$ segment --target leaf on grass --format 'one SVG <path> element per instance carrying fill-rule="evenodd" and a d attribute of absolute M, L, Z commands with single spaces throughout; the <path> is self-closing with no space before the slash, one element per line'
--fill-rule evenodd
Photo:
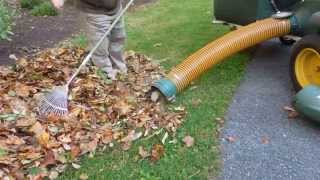
<path fill-rule="evenodd" d="M 139 154 L 143 159 L 146 158 L 150 156 L 150 153 L 147 151 L 141 146 L 139 146 Z"/>
<path fill-rule="evenodd" d="M 177 107 L 175 107 L 174 110 L 178 112 L 182 112 L 185 111 L 185 107 L 179 106 Z"/>
<path fill-rule="evenodd" d="M 76 169 L 80 169 L 82 167 L 78 164 L 74 163 L 72 163 L 72 167 Z"/>
<path fill-rule="evenodd" d="M 186 147 L 192 147 L 194 144 L 194 138 L 190 136 L 187 136 L 183 138 L 183 142 L 185 143 Z"/>
<path fill-rule="evenodd" d="M 167 131 L 161 141 L 163 145 L 164 144 L 165 144 L 166 141 L 169 136 L 168 132 Z"/>
<path fill-rule="evenodd" d="M 112 142 L 113 138 L 113 133 L 112 129 L 106 129 L 103 134 L 102 138 L 102 142 L 105 144 L 108 144 Z"/>
<path fill-rule="evenodd" d="M 130 149 L 132 145 L 132 142 L 125 142 L 121 144 L 121 146 L 122 150 L 126 151 Z"/>
<path fill-rule="evenodd" d="M 198 107 L 202 102 L 202 100 L 200 99 L 192 99 L 192 103 L 191 103 L 193 107 Z"/>
<path fill-rule="evenodd" d="M 98 140 L 93 140 L 88 143 L 81 143 L 80 145 L 81 153 L 95 152 L 98 144 Z"/>
<path fill-rule="evenodd" d="M 142 138 L 143 133 L 141 132 L 136 132 L 133 130 L 134 131 L 130 131 L 128 135 L 120 141 L 125 142 L 132 142 L 140 138 L 141 136 Z"/>
<path fill-rule="evenodd" d="M 85 180 L 89 179 L 89 176 L 86 174 L 81 174 L 79 177 L 80 180 Z"/>
<path fill-rule="evenodd" d="M 73 160 L 79 156 L 81 152 L 81 150 L 79 146 L 75 145 L 71 145 L 71 157 Z"/>
<path fill-rule="evenodd" d="M 151 153 L 151 159 L 154 163 L 155 162 L 161 159 L 165 152 L 164 146 L 160 144 L 157 144 L 153 146 Z"/>
<path fill-rule="evenodd" d="M 53 172 L 52 170 L 49 174 L 49 179 L 52 180 L 57 179 L 59 175 L 59 172 L 53 170 Z"/>

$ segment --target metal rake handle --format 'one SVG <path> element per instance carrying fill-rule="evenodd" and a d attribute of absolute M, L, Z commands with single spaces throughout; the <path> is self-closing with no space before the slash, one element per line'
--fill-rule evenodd
<path fill-rule="evenodd" d="M 67 89 L 71 83 L 74 79 L 79 73 L 81 70 L 88 62 L 94 53 L 97 49 L 102 43 L 112 30 L 124 14 L 134 1 L 135 0 L 130 0 L 128 4 L 125 7 L 120 13 L 118 16 L 113 22 L 110 27 L 99 41 L 92 49 L 89 53 L 85 58 L 84 60 L 76 71 L 68 81 L 66 85 Z"/>

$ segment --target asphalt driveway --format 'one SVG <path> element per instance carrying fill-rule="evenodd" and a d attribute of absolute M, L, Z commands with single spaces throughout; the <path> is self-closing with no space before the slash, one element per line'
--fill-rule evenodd
<path fill-rule="evenodd" d="M 241 85 L 238 89 L 229 108 L 226 118 L 225 126 L 221 136 L 221 141 L 223 157 L 223 170 L 221 178 L 228 180 L 244 180 L 255 179 L 259 180 L 284 179 L 306 179 L 311 180 L 316 179 L 320 179 L 320 125 L 301 119 L 288 119 L 288 113 L 283 110 L 284 106 L 290 105 L 294 93 L 289 74 L 289 63 L 290 47 L 282 45 L 277 40 L 273 40 L 263 43 L 257 50 L 252 61 L 248 66 L 246 75 Z"/>

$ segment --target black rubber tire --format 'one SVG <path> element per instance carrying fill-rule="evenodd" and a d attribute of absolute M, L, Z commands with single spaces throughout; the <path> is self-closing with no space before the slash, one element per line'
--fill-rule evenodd
<path fill-rule="evenodd" d="M 318 52 L 320 53 L 320 35 L 318 34 L 311 34 L 305 36 L 300 40 L 296 43 L 294 45 L 292 49 L 292 51 L 290 59 L 290 74 L 294 87 L 297 92 L 301 90 L 302 88 L 297 79 L 295 72 L 295 67 L 296 59 L 298 55 L 302 50 L 306 48 L 310 48 L 314 49 Z"/>
<path fill-rule="evenodd" d="M 290 46 L 294 44 L 296 41 L 293 39 L 292 39 L 285 37 L 279 37 L 280 42 L 284 45 Z"/>

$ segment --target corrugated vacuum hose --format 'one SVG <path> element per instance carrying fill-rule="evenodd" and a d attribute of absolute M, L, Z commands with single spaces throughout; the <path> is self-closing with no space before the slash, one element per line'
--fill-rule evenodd
<path fill-rule="evenodd" d="M 289 34 L 291 29 L 291 24 L 289 19 L 279 19 L 267 18 L 269 19 L 260 20 L 256 22 L 246 26 L 241 27 L 237 30 L 233 31 L 214 41 L 210 43 L 195 53 L 193 54 L 180 64 L 171 70 L 166 79 L 160 80 L 153 85 L 164 94 L 168 98 L 175 95 L 175 93 L 182 91 L 185 88 L 194 80 L 196 79 L 203 73 L 226 58 L 236 53 L 253 46 L 257 44 L 275 37 L 283 36 Z"/>

